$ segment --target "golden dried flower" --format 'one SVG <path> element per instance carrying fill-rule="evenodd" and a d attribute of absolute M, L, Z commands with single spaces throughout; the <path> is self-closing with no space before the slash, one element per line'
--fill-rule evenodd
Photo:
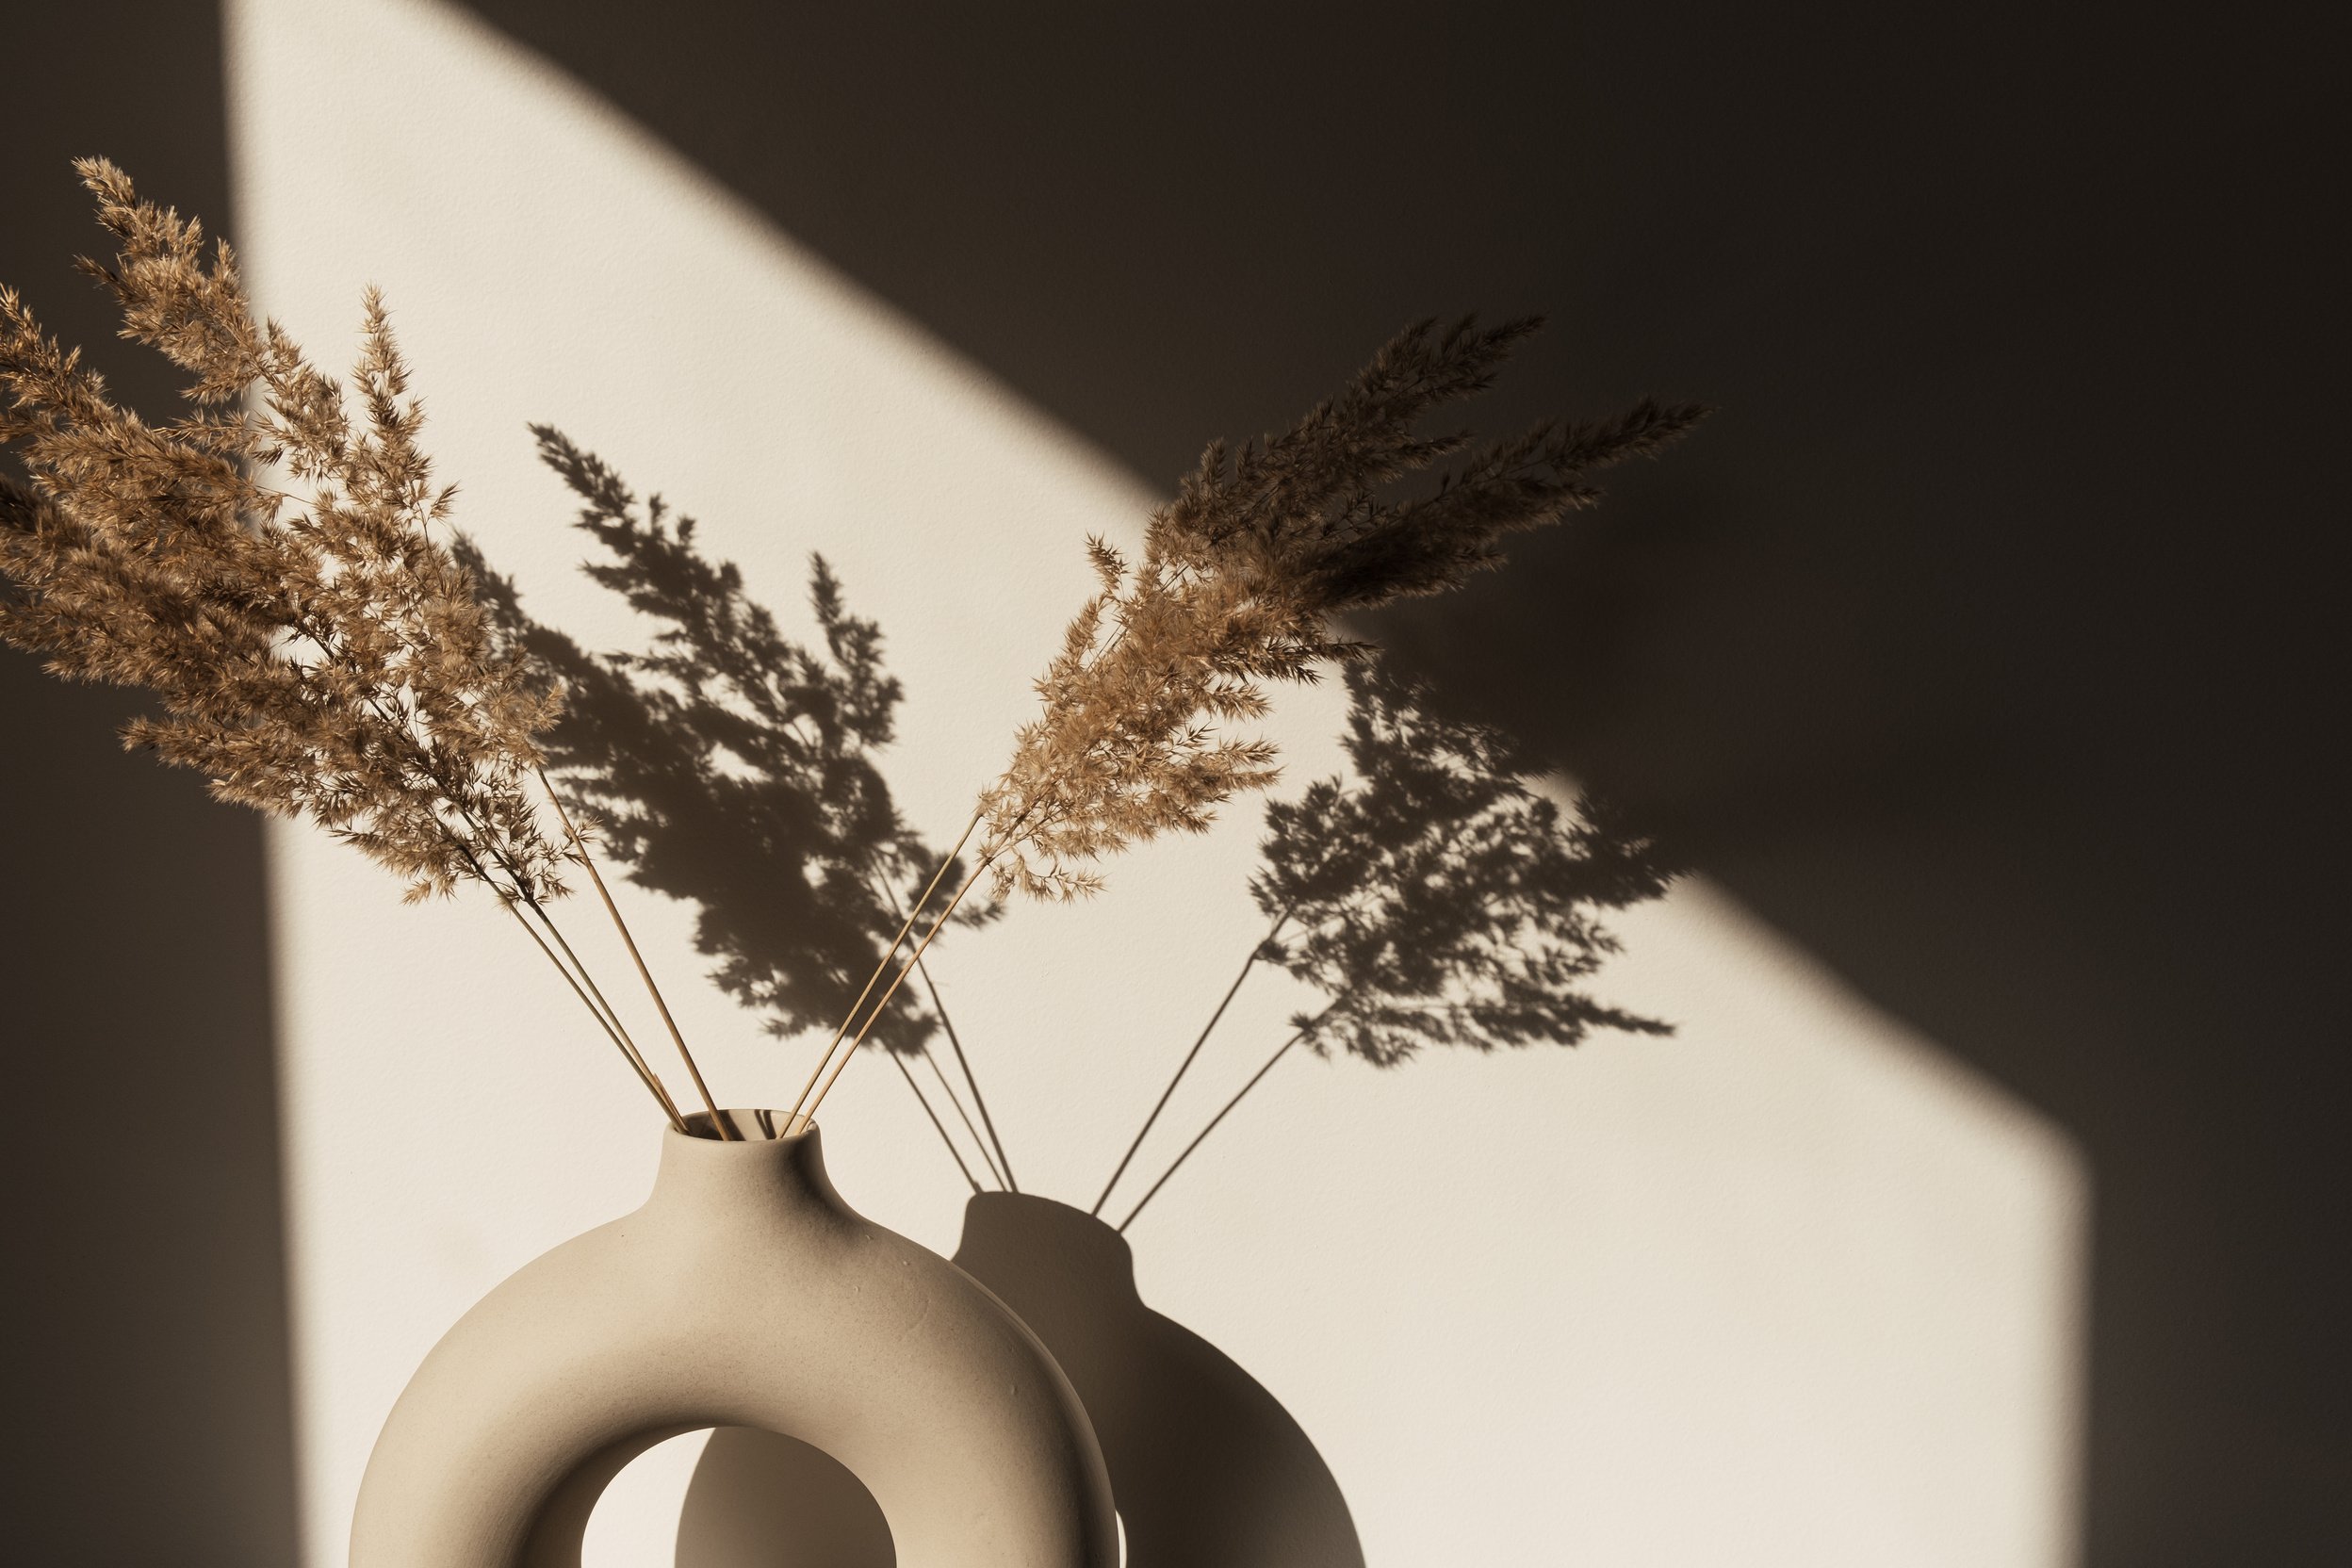
<path fill-rule="evenodd" d="M 998 889 L 1068 900 L 1101 888 L 1091 863 L 1168 830 L 1202 831 L 1223 801 L 1274 781 L 1276 748 L 1264 739 L 1231 739 L 1225 727 L 1259 719 L 1269 708 L 1264 682 L 1314 680 L 1320 662 L 1357 659 L 1369 645 L 1332 635 L 1329 617 L 1458 587 L 1471 572 L 1501 564 L 1501 536 L 1552 522 L 1599 498 L 1585 476 L 1618 461 L 1656 452 L 1690 430 L 1706 411 L 1643 401 L 1618 418 L 1592 424 L 1550 423 L 1472 452 L 1424 497 L 1390 499 L 1392 485 L 1471 447 L 1467 432 L 1423 436 L 1414 428 L 1433 409 L 1487 388 L 1507 354 L 1540 324 L 1526 318 L 1480 332 L 1468 318 L 1441 333 L 1425 321 L 1392 339 L 1342 395 L 1314 409 L 1288 431 L 1245 446 L 1229 459 L 1222 443 L 1211 446 L 1174 500 L 1152 515 L 1142 559 L 1132 566 L 1099 538 L 1088 544 L 1102 586 L 1068 627 L 1063 646 L 1037 683 L 1043 710 L 1019 732 L 1008 769 L 981 797 L 982 861 L 994 867 Z"/>
<path fill-rule="evenodd" d="M 554 703 L 495 642 L 467 573 L 433 531 L 449 507 L 416 440 L 422 420 L 380 297 L 367 295 L 361 353 L 348 390 L 315 368 L 279 325 L 254 318 L 225 242 L 206 251 L 200 224 L 140 199 L 122 171 L 95 158 L 75 165 L 121 250 L 114 265 L 81 264 L 115 294 L 127 337 L 158 350 L 188 374 L 188 414 L 156 426 L 110 400 L 103 381 L 45 335 L 15 291 L 0 286 L 0 438 L 13 445 L 32 482 L 0 501 L 0 567 L 18 592 L 0 611 L 0 638 L 41 655 L 59 676 L 151 689 L 162 710 L 129 727 L 125 742 L 205 774 L 221 798 L 317 823 L 408 879 L 412 899 L 475 878 L 529 902 L 560 892 L 559 850 L 545 839 L 523 782 L 539 759 L 532 737 L 553 718 Z M 294 496 L 262 482 L 274 467 L 307 494 Z"/>

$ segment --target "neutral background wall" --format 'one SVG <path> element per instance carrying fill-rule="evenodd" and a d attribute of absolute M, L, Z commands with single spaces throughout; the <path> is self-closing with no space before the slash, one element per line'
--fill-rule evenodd
<path fill-rule="evenodd" d="M 1659 1564 L 1735 1554 L 1793 1563 L 2057 1561 L 2070 1526 L 2079 1181 L 2064 1141 L 1699 889 L 1638 923 L 1606 989 L 1681 1023 L 1680 1038 L 1373 1070 L 1288 1062 L 1134 1232 L 1145 1299 L 1221 1347 L 1287 1405 L 1338 1478 L 1372 1562 L 1556 1556 Z M 356 279 L 385 286 L 435 408 L 434 448 L 466 487 L 465 521 L 541 614 L 602 642 L 643 636 L 576 575 L 564 498 L 531 458 L 522 419 L 551 419 L 685 508 L 795 628 L 806 550 L 824 549 L 909 691 L 889 768 L 911 818 L 945 839 L 1034 700 L 1028 686 L 1086 589 L 1085 533 L 1135 539 L 1151 490 L 530 55 L 456 12 L 402 5 L 320 8 L 254 0 L 231 13 L 231 106 L 248 265 L 271 307 L 313 345 L 346 336 Z M 492 909 L 404 910 L 393 884 L 312 835 L 271 832 L 307 1535 L 315 1560 L 332 1555 L 373 1431 L 416 1360 L 457 1312 L 529 1256 L 634 1201 L 652 1154 L 645 1107 Z M 1095 906 L 1017 910 L 999 930 L 945 944 L 936 966 L 1025 1187 L 1086 1203 L 1260 924 L 1244 894 L 1255 825 L 1244 810 L 1219 835 L 1135 856 Z M 825 1107 L 836 1174 L 863 1211 L 945 1250 L 965 1193 L 893 1073 L 871 1065 Z M 1140 1168 L 1152 1172 L 1278 1039 L 1298 998 L 1265 981 L 1246 993 Z M 689 988 L 683 1018 L 728 1096 L 788 1101 L 809 1049 L 764 1043 L 720 998 Z M 1281 727 L 1303 776 L 1332 765 L 1335 692 L 1291 703 Z M 652 1488 L 604 1521 L 610 1562 L 658 1544 L 676 1511 Z M 641 898 L 631 906 L 656 954 L 686 952 L 681 912 Z M 385 1006 L 413 974 L 434 976 L 410 1008 Z"/>
<path fill-rule="evenodd" d="M 1147 1298 L 1226 1347 L 1324 1443 L 1375 1562 L 1506 1551 L 1583 1560 L 2059 1561 L 2079 1512 L 2092 1561 L 2333 1560 L 2348 1532 L 2330 566 L 2313 454 L 2341 393 L 2326 379 L 2316 41 L 1979 14 L 1946 28 L 1647 8 L 964 18 L 492 6 L 482 12 L 572 80 L 448 13 L 400 7 L 240 6 L 237 221 L 271 304 L 331 356 L 362 280 L 384 283 L 434 401 L 436 447 L 535 603 L 616 637 L 566 577 L 561 504 L 518 437 L 554 416 L 704 517 L 788 607 L 809 547 L 841 563 L 910 686 L 903 792 L 943 820 L 1022 700 L 1021 685 L 1081 580 L 1070 545 L 1147 500 L 1213 434 L 1280 422 L 1400 321 L 1432 310 L 1549 308 L 1506 408 L 1596 410 L 1647 389 L 1723 411 L 1699 442 L 1638 477 L 1575 540 L 1538 543 L 1508 578 L 1382 629 L 1475 703 L 1639 808 L 1707 879 L 1633 923 L 1610 993 L 1678 1018 L 1682 1038 L 1388 1077 L 1297 1064 L 1137 1230 Z M 303 839 L 277 838 L 275 881 L 305 1498 L 318 1561 L 384 1404 L 441 1325 L 513 1263 L 633 1200 L 645 1163 L 625 1083 L 464 913 L 384 909 L 386 890 Z M 1155 1068 L 1133 1020 L 1191 1017 L 1247 939 L 1235 899 L 1248 832 L 1122 872 L 1119 896 L 1079 923 L 1032 921 L 972 943 L 961 985 L 995 1044 L 985 1071 L 1017 1156 L 1066 1196 L 1088 1195 Z M 197 1207 L 250 1252 L 201 1249 L 205 1288 L 245 1294 L 234 1341 L 151 1339 L 165 1365 L 228 1369 L 228 1391 L 172 1402 L 196 1428 L 91 1433 L 67 1469 L 144 1475 L 145 1497 L 226 1451 L 203 1422 L 256 1422 L 274 1447 L 212 1492 L 188 1560 L 283 1560 L 286 1482 L 274 1195 L 251 1182 Z M 956 1185 L 901 1090 L 854 1077 L 854 1198 L 934 1246 L 953 1241 Z M 41 1334 L 121 1377 L 125 1338 L 64 1326 L 130 1296 L 89 1259 L 136 1250 L 152 1210 L 90 1208 Z M 139 964 L 11 944 L 10 993 L 86 1020 L 89 975 L 172 977 L 170 939 Z M 98 835 L 144 908 L 220 906 L 219 879 Z M 200 1180 L 248 1172 L 275 1148 L 253 1087 L 213 1114 Z M 206 40 L 57 81 L 85 114 L 125 79 L 192 80 Z M 59 1561 L 151 1527 L 28 1492 Z M 1461 1151 L 1422 1208 L 1364 1150 L 1439 1140 Z M 159 194 L 220 211 L 218 172 L 108 142 Z M 205 1011 L 250 1064 L 255 946 L 197 972 L 245 976 Z M 697 1011 L 731 1082 L 765 1086 L 722 1007 Z M 247 830 L 165 782 L 188 814 L 157 838 Z M 396 1013 L 373 1003 L 420 970 L 448 979 Z M 499 1107 L 548 1093 L 551 1115 L 516 1139 Z M 1419 1276 L 1380 1266 L 1403 1234 L 1435 1250 Z M 2087 1364 L 2077 1374 L 2077 1270 L 2088 1270 Z"/>
<path fill-rule="evenodd" d="M 29 1563 L 167 1562 L 223 1568 L 293 1560 L 295 1511 L 283 1231 L 260 824 L 207 801 L 200 781 L 122 756 L 113 731 L 136 708 L 119 693 L 65 688 L 10 652 L 0 662 L 0 1048 L 5 1050 L 9 1132 L 0 1142 L 0 1180 L 8 1195 L 0 1276 L 1 1553 Z M 112 313 L 69 265 L 97 238 L 66 162 L 101 149 L 151 172 L 189 207 L 226 213 L 229 181 L 218 20 L 207 6 L 143 5 L 124 11 L 12 7 L 8 17 L 12 82 L 0 103 L 0 276 L 145 409 L 168 414 L 174 388 L 156 360 L 111 341 Z"/>

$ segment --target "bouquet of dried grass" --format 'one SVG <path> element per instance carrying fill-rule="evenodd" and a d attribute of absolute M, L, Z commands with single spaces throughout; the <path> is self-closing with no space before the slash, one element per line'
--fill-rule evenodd
<path fill-rule="evenodd" d="M 102 379 L 47 335 L 15 291 L 0 286 L 0 438 L 14 448 L 30 482 L 0 491 L 0 569 L 16 592 L 0 609 L 0 635 L 65 678 L 147 688 L 162 710 L 129 726 L 125 743 L 204 774 L 220 798 L 317 824 L 405 878 L 412 901 L 478 882 L 493 891 L 587 1006 L 675 1126 L 684 1119 L 549 912 L 570 865 L 600 877 L 546 783 L 538 742 L 560 700 L 495 633 L 446 523 L 453 491 L 435 487 L 418 437 L 423 420 L 380 297 L 366 296 L 361 352 L 349 389 L 318 370 L 279 325 L 254 318 L 225 241 L 207 249 L 200 224 L 139 198 L 126 175 L 102 159 L 76 165 L 121 252 L 113 264 L 80 264 L 115 295 L 127 338 L 159 351 L 188 375 L 187 415 L 158 426 L 112 400 Z M 716 1109 L 674 1025 L 671 1033 L 707 1107 Z M 541 803 L 555 807 L 563 840 L 545 831 Z"/>
<path fill-rule="evenodd" d="M 1173 500 L 1152 516 L 1141 559 L 1132 564 L 1098 538 L 1087 543 L 1101 585 L 1070 624 L 1061 648 L 1037 684 L 1041 712 L 1019 732 L 1009 765 L 987 791 L 934 887 L 976 831 L 978 856 L 871 1008 L 866 1004 L 889 957 L 845 1018 L 793 1111 L 812 1116 L 855 1049 L 824 1074 L 844 1039 L 854 1048 L 969 891 L 986 875 L 1000 892 L 1065 900 L 1100 890 L 1102 859 L 1168 831 L 1202 832 L 1219 806 L 1279 776 L 1272 743 L 1229 732 L 1268 711 L 1267 683 L 1315 680 L 1321 666 L 1360 662 L 1372 647 L 1334 631 L 1332 617 L 1459 587 L 1472 573 L 1501 565 L 1503 536 L 1551 523 L 1600 498 L 1589 477 L 1611 465 L 1658 452 L 1691 429 L 1706 411 L 1642 400 L 1620 417 L 1590 424 L 1552 422 L 1482 447 L 1466 431 L 1425 435 L 1417 427 L 1434 411 L 1488 388 L 1507 355 L 1541 324 L 1530 318 L 1482 330 L 1467 318 L 1445 329 L 1425 321 L 1392 339 L 1341 395 L 1313 409 L 1289 430 L 1233 451 L 1214 443 Z M 1421 496 L 1396 498 L 1394 485 L 1451 460 Z M 933 893 L 928 888 L 891 949 L 907 939 Z"/>
<path fill-rule="evenodd" d="M 1208 453 L 1150 524 L 1138 560 L 1089 540 L 1098 582 L 1037 685 L 1041 706 L 952 848 L 936 858 L 900 823 L 867 753 L 887 741 L 898 687 L 880 673 L 878 629 L 849 614 L 821 561 L 812 586 L 826 653 L 792 645 L 655 500 L 642 512 L 615 474 L 548 429 L 541 451 L 585 502 L 580 522 L 618 557 L 598 578 L 672 625 L 654 655 L 593 657 L 521 613 L 516 596 L 448 525 L 449 503 L 417 441 L 423 420 L 380 298 L 366 297 L 362 353 L 348 388 L 318 370 L 278 325 L 253 317 L 225 243 L 206 251 L 199 225 L 139 199 L 121 171 L 96 159 L 77 165 L 121 254 L 83 266 L 116 295 L 125 335 L 188 371 L 188 414 L 151 426 L 42 332 L 15 292 L 0 288 L 0 432 L 30 480 L 0 489 L 0 634 L 66 677 L 148 688 L 162 711 L 129 727 L 126 742 L 204 774 L 221 798 L 316 823 L 406 878 L 412 900 L 486 885 L 564 978 L 676 1127 L 686 1120 L 551 914 L 570 869 L 587 873 L 721 1136 L 732 1136 L 547 768 L 550 760 L 600 808 L 639 879 L 662 888 L 683 842 L 660 815 L 630 811 L 655 783 L 638 742 L 657 739 L 689 760 L 667 783 L 698 816 L 770 841 L 787 821 L 808 827 L 788 868 L 811 892 L 812 953 L 781 960 L 743 902 L 705 906 L 698 939 L 729 988 L 799 1028 L 896 924 L 792 1110 L 805 1124 L 870 1035 L 917 1050 L 930 1022 L 893 999 L 977 888 L 1062 901 L 1099 891 L 1103 859 L 1167 833 L 1203 831 L 1224 804 L 1278 777 L 1274 744 L 1237 731 L 1269 711 L 1268 687 L 1348 667 L 1364 792 L 1326 784 L 1275 813 L 1259 899 L 1277 919 L 1259 950 L 1334 995 L 1292 1038 L 1393 1061 L 1420 1038 L 1652 1025 L 1572 995 L 1605 941 L 1576 906 L 1610 901 L 1592 869 L 1604 858 L 1526 788 L 1484 730 L 1431 728 L 1414 692 L 1361 669 L 1372 648 L 1335 630 L 1333 617 L 1449 589 L 1502 561 L 1501 539 L 1593 503 L 1592 473 L 1678 439 L 1703 412 L 1644 401 L 1610 421 L 1547 424 L 1494 444 L 1417 429 L 1432 412 L 1481 391 L 1536 323 L 1416 325 L 1387 345 L 1347 389 L 1278 435 Z M 1381 898 L 1380 878 L 1409 863 L 1438 866 L 1472 834 L 1485 849 L 1457 863 L 1451 926 L 1420 893 Z M 756 760 L 755 778 L 720 787 L 705 761 L 715 747 Z M 1658 885 L 1619 866 L 1625 898 Z M 577 723 L 549 747 L 568 693 Z M 1397 486 L 1435 469 L 1418 496 Z"/>

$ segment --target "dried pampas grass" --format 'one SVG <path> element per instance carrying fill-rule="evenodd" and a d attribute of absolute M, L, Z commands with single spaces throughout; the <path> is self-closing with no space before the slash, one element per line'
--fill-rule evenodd
<path fill-rule="evenodd" d="M 1468 318 L 1443 329 L 1425 321 L 1392 339 L 1340 395 L 1315 407 L 1290 429 L 1231 451 L 1217 443 L 1149 525 L 1142 558 L 1131 564 L 1099 538 L 1087 543 L 1101 586 L 1075 615 L 1037 687 L 1041 712 L 1020 731 L 1008 767 L 981 795 L 968 836 L 980 835 L 976 861 L 868 1011 L 879 967 L 834 1037 L 857 1044 L 969 890 L 987 875 L 1000 892 L 1068 901 L 1101 890 L 1102 859 L 1166 833 L 1204 831 L 1220 806 L 1280 776 L 1272 742 L 1233 731 L 1268 712 L 1267 683 L 1316 679 L 1320 666 L 1360 660 L 1370 646 L 1334 634 L 1331 617 L 1449 590 L 1503 562 L 1502 537 L 1553 522 L 1599 499 L 1589 477 L 1609 466 L 1661 450 L 1697 424 L 1705 409 L 1643 401 L 1613 420 L 1548 424 L 1482 447 L 1466 431 L 1426 434 L 1417 427 L 1436 410 L 1487 389 L 1511 351 L 1541 325 L 1529 318 L 1481 330 Z M 825 1075 L 831 1047 L 801 1097 L 811 1115 L 854 1051 Z M 1419 496 L 1397 498 L 1395 486 L 1435 468 L 1437 481 Z M 892 955 L 918 923 L 910 915 Z"/>
<path fill-rule="evenodd" d="M 204 775 L 220 798 L 312 822 L 401 876 L 413 901 L 482 884 L 515 916 L 678 1127 L 684 1119 L 549 911 L 574 867 L 588 873 L 722 1136 L 729 1132 L 546 768 L 566 680 L 598 692 L 636 664 L 593 660 L 520 616 L 514 595 L 449 528 L 450 500 L 418 442 L 423 419 L 380 297 L 366 295 L 360 354 L 347 385 L 319 371 L 278 325 L 254 317 L 228 246 L 139 195 L 121 170 L 94 158 L 76 166 L 121 253 L 112 264 L 83 263 L 120 304 L 125 336 L 159 351 L 188 375 L 187 414 L 150 425 L 49 336 L 15 292 L 0 287 L 0 438 L 21 457 L 29 483 L 0 482 L 0 635 L 66 678 L 146 688 L 159 709 L 126 730 L 127 743 Z M 1537 323 L 1463 321 L 1400 334 L 1344 390 L 1284 431 L 1232 450 L 1216 444 L 1151 521 L 1137 560 L 1089 540 L 1098 582 L 1037 685 L 1040 708 L 876 963 L 792 1109 L 805 1121 L 885 1016 L 901 986 L 975 889 L 1064 901 L 1099 891 L 1106 858 L 1168 833 L 1203 831 L 1226 803 L 1275 782 L 1277 748 L 1250 728 L 1269 711 L 1271 688 L 1360 662 L 1372 650 L 1332 629 L 1333 617 L 1449 589 L 1502 561 L 1502 539 L 1593 503 L 1592 473 L 1675 441 L 1704 411 L 1646 402 L 1597 424 L 1549 423 L 1492 445 L 1418 428 L 1435 412 L 1483 390 Z M 542 449 L 590 504 L 588 521 L 632 563 L 710 587 L 731 621 L 695 630 L 696 606 L 673 605 L 680 629 L 645 665 L 688 691 L 662 710 L 690 728 L 729 706 L 705 694 L 724 688 L 758 710 L 775 674 L 750 665 L 785 659 L 844 721 L 818 758 L 842 830 L 808 852 L 841 874 L 824 890 L 841 929 L 819 971 L 865 947 L 875 892 L 895 911 L 925 852 L 897 820 L 862 751 L 886 740 L 897 688 L 879 675 L 877 629 L 847 614 L 820 564 L 816 590 L 831 662 L 785 642 L 654 508 L 642 526 L 611 471 L 544 429 Z M 1457 936 L 1507 994 L 1502 1007 L 1429 997 L 1418 977 L 1380 968 L 1391 935 L 1368 929 L 1292 948 L 1289 962 L 1347 997 L 1345 1048 L 1382 1060 L 1444 1034 L 1436 1017 L 1512 1030 L 1636 1020 L 1544 1008 L 1595 949 L 1582 933 L 1525 973 L 1503 963 L 1513 938 Z M 766 965 L 743 953 L 735 978 L 792 1022 L 810 1004 L 798 967 Z M 1410 695 L 1359 679 L 1360 744 L 1385 744 Z M 1508 790 L 1491 801 L 1494 838 L 1552 831 L 1541 807 Z M 612 768 L 569 752 L 555 758 L 570 783 L 616 804 Z M 776 751 L 779 791 L 809 766 L 793 743 Z M 650 863 L 642 823 L 621 819 L 633 862 Z M 1334 1013 L 1302 1031 L 1319 1048 L 1341 1021 Z M 1298 809 L 1344 808 L 1330 786 Z"/>
<path fill-rule="evenodd" d="M 189 376 L 185 416 L 155 425 L 110 399 L 103 380 L 45 333 L 16 291 L 0 286 L 0 432 L 30 479 L 0 494 L 0 569 L 16 592 L 0 609 L 0 639 L 37 654 L 60 677 L 147 689 L 161 710 L 126 728 L 126 743 L 205 775 L 220 798 L 315 824 L 403 877 L 412 901 L 478 882 L 501 899 L 591 1010 L 675 1125 L 683 1119 L 547 909 L 573 863 L 592 870 L 578 836 L 543 830 L 539 736 L 558 712 L 559 698 L 495 632 L 447 525 L 453 489 L 436 486 L 418 438 L 424 419 L 380 296 L 365 296 L 361 351 L 348 387 L 320 371 L 279 325 L 254 317 L 226 242 L 206 246 L 201 224 L 139 198 L 127 175 L 102 158 L 75 165 L 120 252 L 114 262 L 80 264 L 115 296 L 125 337 L 159 351 Z"/>

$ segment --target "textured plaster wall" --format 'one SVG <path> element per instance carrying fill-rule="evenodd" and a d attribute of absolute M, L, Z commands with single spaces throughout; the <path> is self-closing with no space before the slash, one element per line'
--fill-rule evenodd
<path fill-rule="evenodd" d="M 1679 1021 L 1679 1037 L 1405 1068 L 1285 1061 L 1134 1230 L 1144 1298 L 1253 1372 L 1315 1438 L 1348 1498 L 1370 1561 L 2053 1565 L 2072 1557 L 2079 1254 L 2089 1199 L 2075 1158 L 2051 1128 L 1854 998 L 1702 883 L 1621 924 L 1628 951 L 1603 981 L 1609 997 Z M 432 411 L 431 448 L 464 490 L 459 517 L 547 618 L 605 646 L 638 633 L 580 578 L 564 493 L 532 460 L 525 421 L 551 420 L 702 520 L 706 537 L 795 629 L 808 550 L 832 560 L 857 610 L 879 619 L 907 694 L 890 777 L 913 819 L 948 837 L 1031 702 L 1028 685 L 1086 586 L 1083 535 L 1133 538 L 1155 493 L 858 291 L 560 75 L 454 11 L 404 0 L 238 0 L 228 10 L 238 237 L 264 302 L 324 360 L 342 357 L 365 283 L 383 285 Z M 649 1180 L 657 1125 L 631 1081 L 524 940 L 483 901 L 403 909 L 392 880 L 310 833 L 270 834 L 306 1560 L 335 1563 L 370 1439 L 411 1368 L 458 1313 L 530 1256 L 636 1203 Z M 1119 862 L 1107 898 L 1082 910 L 1034 909 L 942 947 L 938 968 L 1024 1186 L 1087 1202 L 1257 929 L 1245 894 L 1255 814 L 1245 808 L 1215 834 Z M 825 1109 L 829 1151 L 843 1194 L 869 1215 L 944 1251 L 954 1245 L 964 1188 L 894 1072 L 861 1061 Z M 694 975 L 684 911 L 620 889 L 710 1074 L 732 1102 L 789 1102 L 813 1048 L 770 1041 Z M 1142 1164 L 1153 1169 L 1275 1042 L 1296 998 L 1269 979 L 1247 990 Z M 641 1461 L 598 1511 L 592 1563 L 663 1561 L 694 1439 Z M 1289 701 L 1276 725 L 1299 779 L 1331 765 L 1332 701 Z"/>

